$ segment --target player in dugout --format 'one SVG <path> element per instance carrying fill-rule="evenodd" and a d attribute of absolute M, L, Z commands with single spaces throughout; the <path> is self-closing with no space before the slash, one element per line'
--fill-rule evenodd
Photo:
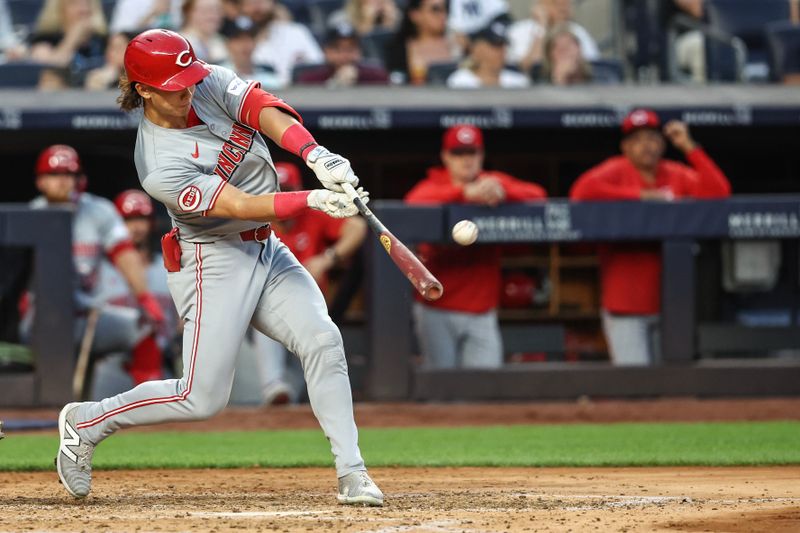
<path fill-rule="evenodd" d="M 125 369 L 135 384 L 155 379 L 162 379 L 162 354 L 171 348 L 179 327 L 178 317 L 167 286 L 167 275 L 161 254 L 153 250 L 152 243 L 155 226 L 154 207 L 148 195 L 143 191 L 136 189 L 121 191 L 114 199 L 114 204 L 128 230 L 131 240 L 145 267 L 148 287 L 161 306 L 165 318 L 147 340 L 150 345 L 150 351 L 131 354 L 132 358 L 125 361 Z M 136 307 L 136 301 L 124 279 L 109 262 L 103 261 L 100 270 L 100 292 L 97 298 L 113 306 Z M 131 386 L 121 377 L 119 357 L 113 357 L 96 363 L 91 398 L 100 398 L 126 390 Z"/>
<path fill-rule="evenodd" d="M 686 124 L 677 120 L 670 121 L 662 128 L 659 116 L 652 110 L 638 109 L 627 115 L 622 124 L 621 156 L 612 157 L 581 175 L 570 190 L 570 198 L 574 200 L 618 200 L 670 201 L 683 198 L 711 199 L 728 197 L 732 191 L 726 176 L 690 135 Z M 661 302 L 661 257 L 658 243 L 626 243 L 600 246 L 599 251 L 602 294 L 603 326 L 612 362 L 617 365 L 649 365 L 659 360 L 659 317 Z M 685 156 L 691 166 L 663 159 L 666 146 L 665 138 Z"/>
<path fill-rule="evenodd" d="M 29 203 L 32 208 L 64 207 L 73 213 L 72 234 L 73 261 L 76 273 L 75 286 L 75 340 L 77 345 L 86 327 L 88 315 L 92 309 L 97 309 L 98 315 L 92 349 L 97 354 L 121 351 L 132 351 L 132 363 L 128 370 L 138 383 L 154 377 L 147 362 L 161 356 L 155 352 L 151 337 L 153 330 L 164 321 L 164 313 L 158 301 L 149 290 L 144 266 L 132 243 L 128 230 L 110 200 L 85 192 L 86 178 L 78 153 L 72 147 L 65 145 L 53 145 L 42 151 L 36 163 L 36 186 L 41 194 Z M 104 291 L 99 274 L 103 259 L 108 259 L 124 280 L 136 303 L 136 308 L 105 305 L 100 296 Z M 26 299 L 30 304 L 24 312 L 21 326 L 23 340 L 29 337 L 35 310 L 35 295 Z"/>
<path fill-rule="evenodd" d="M 444 295 L 437 301 L 425 301 L 419 294 L 413 308 L 415 328 L 425 366 L 432 369 L 465 368 L 497 368 L 503 363 L 503 351 L 497 316 L 501 281 L 500 246 L 482 246 L 466 247 L 447 245 L 421 244 L 419 248 L 420 259 L 445 287 Z M 429 169 L 427 176 L 408 192 L 404 200 L 410 204 L 426 204 L 469 203 L 494 207 L 506 202 L 519 202 L 546 199 L 546 191 L 536 184 L 523 181 L 501 172 L 484 170 L 484 143 L 482 130 L 470 125 L 456 125 L 444 133 L 441 157 L 444 166 Z"/>

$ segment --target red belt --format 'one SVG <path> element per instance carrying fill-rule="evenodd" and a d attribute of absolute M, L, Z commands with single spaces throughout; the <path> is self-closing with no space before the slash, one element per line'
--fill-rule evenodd
<path fill-rule="evenodd" d="M 263 243 L 268 240 L 272 233 L 272 229 L 270 225 L 266 223 L 266 225 L 256 228 L 249 230 L 244 231 L 239 234 L 242 241 L 255 241 Z"/>

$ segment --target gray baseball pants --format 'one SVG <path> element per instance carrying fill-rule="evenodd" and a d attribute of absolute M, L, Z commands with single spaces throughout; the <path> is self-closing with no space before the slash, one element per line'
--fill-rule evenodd
<path fill-rule="evenodd" d="M 285 246 L 273 235 L 264 245 L 254 241 L 242 242 L 237 236 L 211 243 L 192 243 L 181 241 L 182 256 L 181 271 L 168 274 L 168 285 L 180 317 L 185 321 L 183 351 L 184 376 L 180 379 L 146 382 L 129 391 L 101 401 L 81 404 L 76 426 L 84 438 L 96 444 L 120 428 L 165 422 L 204 419 L 213 416 L 226 406 L 233 382 L 235 359 L 248 325 L 283 344 L 301 359 L 313 411 L 331 445 L 338 477 L 365 468 L 357 442 L 358 435 L 353 416 L 352 398 L 341 334 L 329 317 L 323 296 L 314 280 Z"/>

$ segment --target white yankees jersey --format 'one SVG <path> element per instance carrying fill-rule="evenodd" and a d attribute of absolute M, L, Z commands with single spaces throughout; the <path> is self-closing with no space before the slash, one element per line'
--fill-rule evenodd
<path fill-rule="evenodd" d="M 247 193 L 256 195 L 278 191 L 277 177 L 266 142 L 257 131 L 239 121 L 245 99 L 258 82 L 244 82 L 230 70 L 212 65 L 212 72 L 196 86 L 192 106 L 202 124 L 181 129 L 169 129 L 157 126 L 143 116 L 140 122 L 135 151 L 135 163 L 142 187 L 154 198 L 165 204 L 175 226 L 179 227 L 182 240 L 193 242 L 207 242 L 261 225 L 259 221 L 246 221 L 208 217 L 207 212 L 212 209 L 224 185 L 228 183 Z"/>
<path fill-rule="evenodd" d="M 98 289 L 98 280 L 100 265 L 104 257 L 113 256 L 115 251 L 131 243 L 127 227 L 111 201 L 85 192 L 78 195 L 74 204 L 53 204 L 55 206 L 73 209 L 72 232 L 73 261 L 77 276 L 76 283 L 76 299 L 79 309 L 93 305 Z M 35 209 L 40 209 L 50 207 L 46 199 L 41 196 L 31 201 L 30 206 Z"/>

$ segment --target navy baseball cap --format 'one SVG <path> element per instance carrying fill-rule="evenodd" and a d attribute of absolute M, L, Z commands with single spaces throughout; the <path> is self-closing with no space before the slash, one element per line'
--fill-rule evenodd
<path fill-rule="evenodd" d="M 499 46 L 508 44 L 507 32 L 508 28 L 507 25 L 500 21 L 496 21 L 470 35 L 470 41 L 474 42 L 480 40 L 482 40 L 494 45 Z"/>

